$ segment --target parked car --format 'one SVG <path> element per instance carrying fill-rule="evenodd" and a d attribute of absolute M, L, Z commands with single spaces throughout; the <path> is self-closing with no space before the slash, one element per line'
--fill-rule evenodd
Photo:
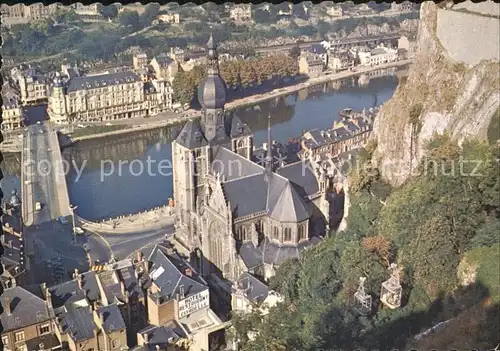
<path fill-rule="evenodd" d="M 75 234 L 78 235 L 84 235 L 85 231 L 80 227 L 75 227 L 74 230 Z"/>

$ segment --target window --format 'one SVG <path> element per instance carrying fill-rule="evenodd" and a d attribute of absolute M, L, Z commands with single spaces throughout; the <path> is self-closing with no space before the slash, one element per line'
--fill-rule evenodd
<path fill-rule="evenodd" d="M 285 228 L 284 231 L 284 241 L 290 241 L 292 240 L 291 229 L 292 228 Z"/>
<path fill-rule="evenodd" d="M 299 239 L 300 240 L 306 239 L 305 225 L 301 225 L 300 224 L 298 233 Z"/>
<path fill-rule="evenodd" d="M 273 239 L 277 239 L 279 238 L 278 229 L 277 227 L 273 227 Z"/>
<path fill-rule="evenodd" d="M 5 346 L 9 346 L 9 341 L 8 336 L 3 336 L 2 339 L 2 344 Z"/>
<path fill-rule="evenodd" d="M 48 323 L 46 324 L 42 324 L 44 325 L 39 326 L 39 334 L 41 335 L 46 334 L 50 332 L 50 324 Z"/>
<path fill-rule="evenodd" d="M 119 339 L 116 339 L 112 340 L 112 347 L 114 348 L 118 348 L 120 345 L 120 341 Z"/>
<path fill-rule="evenodd" d="M 246 233 L 247 235 L 246 230 L 246 228 L 244 227 L 242 227 L 242 231 L 241 240 L 245 241 L 246 239 L 247 241 Z"/>
<path fill-rule="evenodd" d="M 24 331 L 20 331 L 20 332 L 15 333 L 15 342 L 19 342 L 24 341 L 25 338 Z"/>

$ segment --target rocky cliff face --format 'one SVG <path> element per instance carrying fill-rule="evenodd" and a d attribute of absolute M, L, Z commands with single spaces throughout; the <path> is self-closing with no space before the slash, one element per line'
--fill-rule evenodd
<path fill-rule="evenodd" d="M 335 34 L 342 38 L 356 38 L 366 36 L 373 36 L 405 32 L 412 33 L 416 33 L 418 28 L 418 19 L 405 19 L 405 20 L 396 25 L 392 24 L 384 23 L 380 25 L 370 24 L 360 24 L 352 31 L 347 33 L 345 30 L 341 30 L 340 32 Z"/>
<path fill-rule="evenodd" d="M 373 137 L 377 144 L 373 159 L 384 179 L 394 186 L 399 186 L 416 170 L 416 166 L 425 154 L 426 144 L 434 133 L 447 133 L 460 142 L 469 137 L 486 138 L 487 130 L 493 115 L 498 111 L 500 99 L 499 64 L 498 59 L 487 58 L 479 60 L 477 65 L 469 66 L 463 61 L 452 59 L 446 49 L 447 43 L 450 39 L 450 31 L 446 31 L 446 24 L 441 21 L 438 34 L 439 13 L 443 11 L 451 11 L 445 15 L 465 16 L 463 12 L 439 9 L 433 2 L 425 2 L 421 8 L 420 19 L 415 57 L 406 81 L 400 83 L 393 97 L 381 109 L 375 123 Z M 486 40 L 481 34 L 471 29 L 470 34 L 471 38 L 463 38 L 461 34 L 452 39 L 465 42 L 475 39 L 479 41 Z M 476 29 L 483 16 L 466 13 L 466 15 L 475 17 Z M 471 50 L 470 55 L 481 55 L 481 51 Z M 484 35 L 490 39 L 485 45 L 492 45 L 489 35 Z"/>

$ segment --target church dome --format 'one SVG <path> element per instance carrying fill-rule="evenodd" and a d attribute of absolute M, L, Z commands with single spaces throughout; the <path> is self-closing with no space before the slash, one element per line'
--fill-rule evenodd
<path fill-rule="evenodd" d="M 201 105 L 205 109 L 216 109 L 223 108 L 225 104 L 227 95 L 226 89 L 226 85 L 223 79 L 218 75 L 208 75 L 205 79 L 200 82 L 198 89 L 198 99 Z"/>
<path fill-rule="evenodd" d="M 218 60 L 215 42 L 212 34 L 211 34 L 207 44 L 208 54 L 208 76 L 200 82 L 198 89 L 198 100 L 204 109 L 219 109 L 224 107 L 227 96 L 227 89 L 226 84 L 219 74 Z"/>

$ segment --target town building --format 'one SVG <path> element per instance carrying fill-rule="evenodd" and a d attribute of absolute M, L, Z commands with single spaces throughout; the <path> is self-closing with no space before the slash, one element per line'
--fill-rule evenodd
<path fill-rule="evenodd" d="M 251 5 L 249 4 L 239 4 L 241 5 L 236 5 L 230 9 L 230 19 L 236 22 L 248 22 L 252 21 L 252 14 Z"/>
<path fill-rule="evenodd" d="M 1 316 L 2 326 L 2 341 L 5 350 L 23 350 L 27 351 L 36 350 L 51 350 L 61 345 L 54 332 L 55 326 L 55 319 L 54 312 L 50 305 L 42 298 L 26 288 L 18 286 L 14 286 L 4 290 L 0 298 L 4 310 Z"/>
<path fill-rule="evenodd" d="M 274 307 L 278 303 L 284 301 L 279 294 L 272 290 L 263 282 L 248 272 L 243 272 L 234 283 L 232 289 L 232 310 L 237 313 L 250 313 L 254 308 L 258 308 L 261 314 L 267 314 L 270 307 Z"/>
<path fill-rule="evenodd" d="M 10 130 L 14 130 L 20 128 L 24 125 L 24 110 L 21 103 L 20 98 L 16 91 L 6 82 L 3 86 L 1 94 L 3 103 L 2 106 L 2 118 L 1 129 L 5 131 Z"/>
<path fill-rule="evenodd" d="M 61 5 L 60 3 L 56 3 L 52 4 L 46 6 L 41 3 L 36 3 L 31 5 L 15 4 L 10 6 L 6 4 L 1 4 L 1 11 L 3 19 L 23 19 L 36 21 L 48 18 L 54 14 Z"/>
<path fill-rule="evenodd" d="M 344 13 L 342 7 L 340 6 L 330 6 L 332 7 L 328 7 L 327 12 L 328 15 L 332 17 L 342 17 Z"/>
<path fill-rule="evenodd" d="M 352 69 L 355 65 L 355 57 L 349 52 L 346 51 L 342 52 L 334 52 L 329 55 L 328 66 L 329 69 L 335 72 Z"/>
<path fill-rule="evenodd" d="M 177 62 L 165 54 L 155 56 L 151 61 L 150 64 L 152 67 L 158 80 L 165 80 L 171 83 L 175 77 L 178 71 L 179 66 L 178 62 Z"/>
<path fill-rule="evenodd" d="M 180 17 L 179 13 L 169 13 L 165 14 L 162 14 L 157 17 L 158 24 L 159 23 L 172 23 L 179 24 L 180 22 Z"/>
<path fill-rule="evenodd" d="M 77 77 L 64 81 L 58 74 L 54 79 L 49 100 L 48 113 L 51 120 L 57 124 L 80 122 L 106 121 L 120 119 L 138 117 L 144 117 L 172 108 L 172 90 L 169 81 L 155 80 L 145 83 L 137 73 L 130 71 L 120 71 L 115 72 L 82 77 Z"/>
<path fill-rule="evenodd" d="M 190 350 L 209 350 L 209 333 L 225 328 L 224 324 L 209 305 L 211 299 L 208 284 L 191 265 L 178 254 L 171 246 L 157 245 L 151 252 L 147 260 L 144 260 L 144 287 L 147 291 L 148 325 L 138 332 L 138 345 L 163 346 L 168 343 L 181 344 L 190 341 L 191 346 Z"/>
<path fill-rule="evenodd" d="M 323 45 L 319 44 L 312 44 L 312 45 L 304 50 L 305 53 L 310 55 L 317 56 L 322 60 L 325 67 L 327 66 L 328 62 L 328 55 L 327 51 Z"/>
<path fill-rule="evenodd" d="M 102 19 L 101 10 L 102 12 L 102 4 L 99 2 L 94 3 L 89 5 L 83 5 L 82 3 L 78 2 L 70 5 L 70 8 L 74 10 L 76 14 L 82 18 L 83 19 L 94 20 L 98 19 Z"/>
<path fill-rule="evenodd" d="M 359 62 L 360 60 L 360 65 L 365 66 L 374 66 L 382 64 L 396 61 L 398 58 L 398 53 L 397 49 L 388 48 L 381 46 L 374 49 L 363 51 L 358 52 Z"/>
<path fill-rule="evenodd" d="M 301 150 L 299 153 L 299 157 L 304 160 L 321 156 L 335 157 L 343 153 L 365 146 L 370 136 L 373 126 L 373 122 L 378 110 L 377 108 L 372 108 L 361 112 L 345 109 L 341 111 L 341 121 L 335 121 L 333 126 L 330 130 L 322 131 L 315 129 L 303 133 L 301 139 Z"/>
<path fill-rule="evenodd" d="M 307 75 L 312 78 L 318 77 L 324 71 L 325 65 L 324 61 L 321 55 L 306 53 L 308 52 L 302 52 L 299 58 L 299 73 Z"/>
<path fill-rule="evenodd" d="M 400 3 L 394 2 L 391 3 L 391 11 L 396 12 L 410 12 L 414 10 L 415 10 L 415 6 L 412 2 L 408 1 L 404 1 Z"/>
<path fill-rule="evenodd" d="M 133 62 L 133 65 L 134 69 L 138 69 L 143 68 L 149 64 L 148 57 L 146 53 L 144 52 L 137 52 L 139 53 L 135 53 L 132 58 Z"/>
<path fill-rule="evenodd" d="M 187 250 L 197 254 L 196 266 L 203 276 L 222 282 L 235 282 L 242 272 L 248 271 L 267 280 L 274 274 L 274 269 L 287 259 L 298 257 L 303 249 L 319 243 L 324 235 L 328 233 L 331 223 L 330 212 L 331 200 L 329 196 L 331 187 L 328 175 L 309 167 L 309 162 L 298 162 L 282 166 L 280 161 L 273 160 L 270 151 L 264 160 L 256 160 L 252 158 L 253 134 L 247 125 L 242 122 L 238 116 L 229 114 L 224 109 L 227 95 L 225 83 L 219 74 L 217 53 L 214 41 L 211 36 L 208 45 L 208 75 L 199 85 L 198 98 L 203 108 L 201 121 L 193 120 L 186 123 L 173 143 L 172 157 L 174 169 L 173 176 L 174 187 L 176 240 L 185 246 Z M 270 125 L 268 131 L 268 145 L 272 144 Z M 231 283 L 227 291 L 231 297 Z"/>
<path fill-rule="evenodd" d="M 27 68 L 22 66 L 16 67 L 11 70 L 11 76 L 14 83 L 15 87 L 19 92 L 20 100 L 23 105 L 29 105 L 47 102 L 49 96 L 50 78 L 40 72 L 37 68 L 28 66 Z"/>
<path fill-rule="evenodd" d="M 2 226 L 3 234 L 1 237 L 1 241 L 4 251 L 1 260 L 3 271 L 1 278 L 1 283 L 4 288 L 25 284 L 26 280 L 26 273 L 29 268 L 29 260 L 24 244 L 24 239 L 22 231 L 20 205 L 21 203 L 16 190 L 12 190 L 10 201 L 2 204 L 3 210 Z"/>

